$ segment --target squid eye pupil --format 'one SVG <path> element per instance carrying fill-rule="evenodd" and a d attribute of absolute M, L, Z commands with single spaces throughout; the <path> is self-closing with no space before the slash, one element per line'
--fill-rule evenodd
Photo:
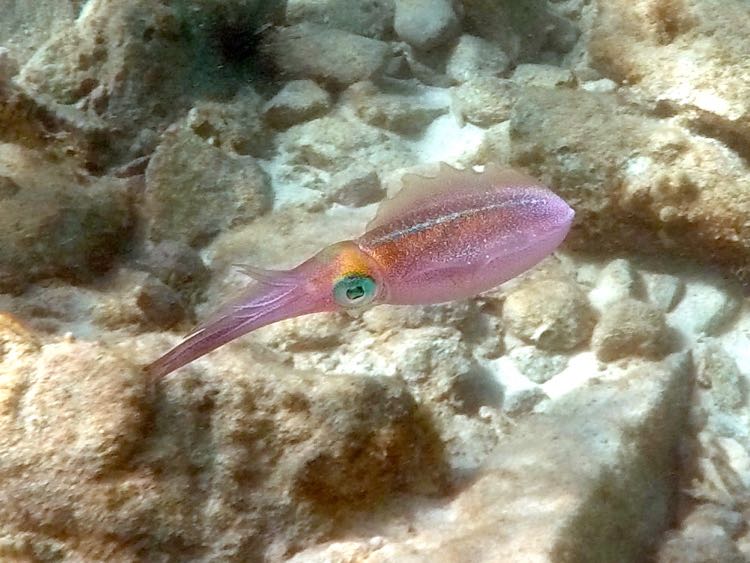
<path fill-rule="evenodd" d="M 343 307 L 360 307 L 373 301 L 377 294 L 377 285 L 374 279 L 366 275 L 355 274 L 346 276 L 337 281 L 333 288 L 333 297 L 338 304 Z"/>
<path fill-rule="evenodd" d="M 359 299 L 364 296 L 365 292 L 364 288 L 360 285 L 359 285 L 346 289 L 346 296 L 351 300 L 355 300 Z"/>

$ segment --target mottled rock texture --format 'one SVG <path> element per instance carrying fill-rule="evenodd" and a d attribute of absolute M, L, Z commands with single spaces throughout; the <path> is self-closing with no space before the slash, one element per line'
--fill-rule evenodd
<path fill-rule="evenodd" d="M 203 371 L 148 388 L 146 377 L 131 362 L 99 344 L 64 341 L 44 344 L 6 315 L 0 317 L 0 437 L 4 503 L 0 507 L 0 532 L 17 538 L 13 544 L 0 543 L 1 557 L 49 560 L 56 554 L 71 560 L 131 560 L 182 557 L 233 560 L 275 559 L 333 534 L 337 521 L 365 507 L 371 508 L 401 491 L 431 494 L 442 488 L 442 451 L 429 422 L 403 384 L 387 379 L 305 374 L 249 359 L 214 377 Z"/>
<path fill-rule="evenodd" d="M 44 155 L 9 144 L 0 144 L 0 272 L 0 291 L 16 291 L 22 289 L 29 283 L 43 278 L 56 277 L 72 281 L 89 280 L 107 270 L 119 254 L 127 247 L 133 222 L 132 202 L 126 181 L 110 178 L 95 178 L 87 175 L 68 163 L 54 163 L 46 159 Z"/>

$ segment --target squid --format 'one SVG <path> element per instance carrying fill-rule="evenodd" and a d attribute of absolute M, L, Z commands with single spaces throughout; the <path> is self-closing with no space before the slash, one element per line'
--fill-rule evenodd
<path fill-rule="evenodd" d="M 481 173 L 470 169 L 460 170 L 441 163 L 437 174 L 429 176 L 408 174 L 403 177 L 401 191 L 381 204 L 376 215 L 359 238 L 334 243 L 290 270 L 268 270 L 251 266 L 241 267 L 253 281 L 240 294 L 192 332 L 181 343 L 145 368 L 151 376 L 162 377 L 227 343 L 258 328 L 289 318 L 315 313 L 347 310 L 356 311 L 379 304 L 410 305 L 434 304 L 468 298 L 493 288 L 531 268 L 555 250 L 566 237 L 574 217 L 574 211 L 564 200 L 537 180 L 517 171 L 488 164 Z"/>

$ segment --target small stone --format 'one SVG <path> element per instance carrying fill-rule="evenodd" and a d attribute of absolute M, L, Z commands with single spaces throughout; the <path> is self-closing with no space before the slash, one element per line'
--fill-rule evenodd
<path fill-rule="evenodd" d="M 136 298 L 136 303 L 147 321 L 159 328 L 168 329 L 182 321 L 186 316 L 186 310 L 178 293 L 153 276 L 149 276 L 140 286 Z"/>
<path fill-rule="evenodd" d="M 456 82 L 462 83 L 477 77 L 487 76 L 492 77 L 497 77 L 503 74 L 508 68 L 510 64 L 509 57 L 500 46 L 485 39 L 471 35 L 463 34 L 449 56 L 446 68 L 446 74 Z"/>
<path fill-rule="evenodd" d="M 280 70 L 292 77 L 302 79 L 309 78 L 338 88 L 347 86 L 355 82 L 368 79 L 379 74 L 385 66 L 390 54 L 390 46 L 385 42 L 314 24 L 303 23 L 280 29 L 268 45 L 267 51 Z"/>
<path fill-rule="evenodd" d="M 520 85 L 527 86 L 548 88 L 571 87 L 575 87 L 575 79 L 571 71 L 557 66 L 536 64 L 520 64 L 515 69 L 511 78 L 515 82 Z"/>
<path fill-rule="evenodd" d="M 165 240 L 152 247 L 143 258 L 138 260 L 140 267 L 154 275 L 158 280 L 187 297 L 202 290 L 210 279 L 210 271 L 203 262 L 199 254 L 191 247 L 184 242 L 169 240 Z"/>
<path fill-rule="evenodd" d="M 538 386 L 524 388 L 513 393 L 506 393 L 503 399 L 503 412 L 509 416 L 516 417 L 529 413 L 541 402 L 548 398 L 545 392 Z"/>
<path fill-rule="evenodd" d="M 264 107 L 263 114 L 266 121 L 271 127 L 278 129 L 285 129 L 293 125 L 316 118 L 324 114 L 330 109 L 331 103 L 330 95 L 311 80 L 295 80 L 287 83 Z"/>
<path fill-rule="evenodd" d="M 652 306 L 633 299 L 626 299 L 612 304 L 603 311 L 600 319 L 593 332 L 592 345 L 598 358 L 603 361 L 612 361 L 627 357 L 637 356 L 658 359 L 667 354 L 669 347 L 669 334 L 664 315 L 661 311 Z"/>
<path fill-rule="evenodd" d="M 451 89 L 452 102 L 456 112 L 470 122 L 481 127 L 485 127 L 505 121 L 509 119 L 518 94 L 516 83 L 506 79 L 490 77 L 477 77 Z"/>
<path fill-rule="evenodd" d="M 146 173 L 145 207 L 148 214 L 148 236 L 154 243 L 169 239 L 181 241 L 193 247 L 203 246 L 217 234 L 231 226 L 247 222 L 267 211 L 271 207 L 272 195 L 269 179 L 253 157 L 236 155 L 216 147 L 187 128 L 178 126 L 168 131 L 150 161 Z"/>
<path fill-rule="evenodd" d="M 408 136 L 416 136 L 438 117 L 448 111 L 447 103 L 427 101 L 423 96 L 408 94 L 385 93 L 379 92 L 371 82 L 363 82 L 352 85 L 342 96 L 342 101 L 351 108 L 358 117 L 368 124 Z"/>
<path fill-rule="evenodd" d="M 669 323 L 680 331 L 695 335 L 714 335 L 735 316 L 740 306 L 740 301 L 726 289 L 707 282 L 697 281 L 687 285 L 683 299 L 669 315 Z"/>
<path fill-rule="evenodd" d="M 728 410 L 739 408 L 746 403 L 746 383 L 735 361 L 719 343 L 710 341 L 700 345 L 695 349 L 696 379 L 701 385 L 710 389 L 710 394 L 719 409 Z"/>
<path fill-rule="evenodd" d="M 510 351 L 509 356 L 521 373 L 535 383 L 542 384 L 564 370 L 568 364 L 568 357 L 564 355 L 550 353 L 533 346 L 517 346 Z"/>
<path fill-rule="evenodd" d="M 618 87 L 617 83 L 610 79 L 602 78 L 603 79 L 592 80 L 584 82 L 580 85 L 582 89 L 589 92 L 604 93 L 611 93 L 616 91 Z"/>
<path fill-rule="evenodd" d="M 454 37 L 460 30 L 458 19 L 453 8 L 452 0 L 395 0 L 395 8 L 394 28 L 400 39 L 420 50 L 428 50 L 443 44 Z"/>
<path fill-rule="evenodd" d="M 503 318 L 509 331 L 520 338 L 535 345 L 541 349 L 555 351 L 566 351 L 574 348 L 589 338 L 594 320 L 593 314 L 585 295 L 577 285 L 557 280 L 534 280 L 526 283 L 508 295 L 503 307 Z"/>
<path fill-rule="evenodd" d="M 636 297 L 639 284 L 638 274 L 631 262 L 625 259 L 615 259 L 602 269 L 595 288 L 589 294 L 589 298 L 593 306 L 601 311 L 613 303 L 627 298 Z"/>
<path fill-rule="evenodd" d="M 650 303 L 666 313 L 672 310 L 676 305 L 684 293 L 685 289 L 685 284 L 681 279 L 676 276 L 668 274 L 649 272 L 643 272 L 642 276 L 647 296 Z"/>
<path fill-rule="evenodd" d="M 374 168 L 367 166 L 349 168 L 334 175 L 331 180 L 331 200 L 342 205 L 357 207 L 365 206 L 382 200 L 385 196 L 385 190 Z"/>

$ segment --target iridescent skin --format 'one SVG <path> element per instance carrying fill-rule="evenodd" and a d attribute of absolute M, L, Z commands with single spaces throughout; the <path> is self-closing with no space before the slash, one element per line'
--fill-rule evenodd
<path fill-rule="evenodd" d="M 336 243 L 289 271 L 271 271 L 248 268 L 247 273 L 257 281 L 174 348 L 146 368 L 153 376 L 162 376 L 238 337 L 263 326 L 285 319 L 316 312 L 337 311 L 384 303 L 405 305 L 430 304 L 466 298 L 493 288 L 530 268 L 552 252 L 565 239 L 575 213 L 561 198 L 535 180 L 522 174 L 489 165 L 484 172 L 461 171 L 442 164 L 436 177 L 406 176 L 402 192 L 383 204 L 366 232 L 356 240 Z"/>

